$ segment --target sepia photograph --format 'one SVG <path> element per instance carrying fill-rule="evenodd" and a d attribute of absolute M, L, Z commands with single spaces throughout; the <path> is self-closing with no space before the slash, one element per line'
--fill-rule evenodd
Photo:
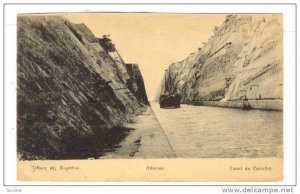
<path fill-rule="evenodd" d="M 283 85 L 282 16 L 278 14 L 241 14 L 237 15 L 211 14 L 104 13 L 66 13 L 57 15 L 35 14 L 19 15 L 17 23 L 17 92 L 18 156 L 19 160 L 32 160 L 126 158 L 171 158 L 175 157 L 188 158 L 282 157 Z"/>
<path fill-rule="evenodd" d="M 253 159 L 274 158 L 282 163 L 283 155 L 283 70 L 283 18 L 281 13 L 257 14 L 191 14 L 169 13 L 111 13 L 89 12 L 73 13 L 62 13 L 18 14 L 17 19 L 17 158 L 19 162 L 93 160 L 118 162 L 123 159 L 164 159 L 173 161 L 177 159 Z M 164 170 L 161 166 L 149 165 L 147 170 Z M 272 169 L 265 165 L 257 167 L 264 171 Z M 229 166 L 230 171 L 239 170 L 240 166 Z M 276 181 L 283 179 L 281 175 L 274 177 Z M 22 174 L 22 168 L 18 168 L 18 174 Z M 40 170 L 38 165 L 31 170 Z"/>

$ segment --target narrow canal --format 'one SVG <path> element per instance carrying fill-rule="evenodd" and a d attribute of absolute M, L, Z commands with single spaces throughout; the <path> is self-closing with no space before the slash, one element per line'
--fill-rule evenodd
<path fill-rule="evenodd" d="M 271 157 L 282 157 L 283 127 L 283 112 L 273 111 L 254 110 L 244 111 L 239 109 L 203 106 L 197 106 L 181 105 L 181 108 L 175 109 L 161 109 L 158 103 L 153 102 L 146 112 L 138 117 L 131 123 L 125 127 L 134 128 L 123 141 L 119 144 L 115 150 L 105 153 L 102 158 L 205 158 L 238 158 L 243 157 L 248 158 Z"/>

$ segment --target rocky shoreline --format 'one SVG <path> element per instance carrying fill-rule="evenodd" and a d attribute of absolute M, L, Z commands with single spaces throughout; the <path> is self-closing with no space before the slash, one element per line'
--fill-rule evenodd
<path fill-rule="evenodd" d="M 246 103 L 250 105 L 249 109 L 269 110 L 272 111 L 283 111 L 283 100 L 281 99 L 277 100 L 250 100 L 246 101 L 242 100 L 222 101 L 200 101 L 192 103 L 182 103 L 184 104 L 188 104 L 196 106 L 212 106 L 219 107 L 232 108 L 236 108 L 241 109 L 245 104 Z"/>

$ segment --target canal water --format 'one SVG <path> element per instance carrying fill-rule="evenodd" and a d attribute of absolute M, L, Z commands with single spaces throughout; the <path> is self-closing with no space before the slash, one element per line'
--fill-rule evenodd
<path fill-rule="evenodd" d="M 283 112 L 255 110 L 245 111 L 238 109 L 203 106 L 195 106 L 183 105 L 178 109 L 161 109 L 158 103 L 153 102 L 151 105 L 153 111 L 173 150 L 177 157 L 182 158 L 226 158 L 247 157 L 251 158 L 264 157 L 282 157 L 283 131 Z"/>

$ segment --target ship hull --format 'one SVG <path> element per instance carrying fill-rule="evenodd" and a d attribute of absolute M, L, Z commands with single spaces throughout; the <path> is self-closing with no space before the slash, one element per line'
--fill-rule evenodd
<path fill-rule="evenodd" d="M 160 103 L 160 108 L 180 108 L 180 106 L 181 98 L 173 96 L 169 96 L 169 97 L 160 98 L 159 105 Z"/>

